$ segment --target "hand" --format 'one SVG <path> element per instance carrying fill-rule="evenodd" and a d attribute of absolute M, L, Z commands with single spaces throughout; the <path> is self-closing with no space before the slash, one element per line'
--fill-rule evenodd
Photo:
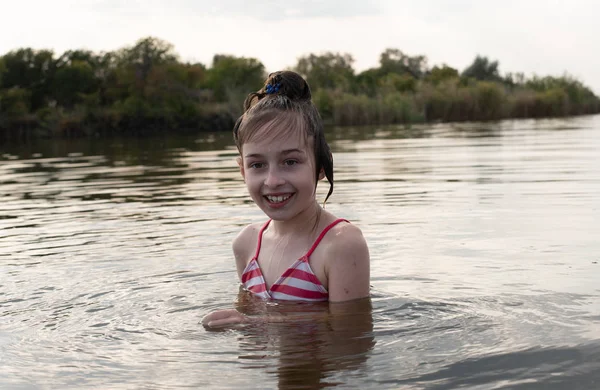
<path fill-rule="evenodd" d="M 227 310 L 221 310 L 215 311 L 205 316 L 201 321 L 203 326 L 211 328 L 226 326 L 246 322 L 248 319 L 248 317 L 234 309 Z"/>

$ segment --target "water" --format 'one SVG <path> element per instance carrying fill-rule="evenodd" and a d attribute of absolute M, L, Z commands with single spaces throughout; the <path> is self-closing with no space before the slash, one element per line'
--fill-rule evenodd
<path fill-rule="evenodd" d="M 322 321 L 299 320 L 289 323 L 260 323 L 219 331 L 206 331 L 198 321 L 213 309 L 235 307 L 255 313 L 321 311 L 327 308 L 311 305 L 261 305 L 240 292 L 229 243 L 243 225 L 265 219 L 248 199 L 235 162 L 236 152 L 228 134 L 213 134 L 192 138 L 174 137 L 139 140 L 40 141 L 29 146 L 0 145 L 0 389 L 95 388 L 128 389 L 217 388 L 320 388 L 495 389 L 600 389 L 600 116 L 561 120 L 526 121 L 357 129 L 334 129 L 329 132 L 336 163 L 336 188 L 327 209 L 360 225 L 369 243 L 372 260 L 372 308 Z M 323 185 L 318 192 L 322 200 L 327 188 Z"/>

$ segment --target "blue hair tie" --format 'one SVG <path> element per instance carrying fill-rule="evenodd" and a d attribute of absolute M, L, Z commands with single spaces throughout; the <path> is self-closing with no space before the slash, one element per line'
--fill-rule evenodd
<path fill-rule="evenodd" d="M 279 91 L 282 84 L 278 83 L 274 85 L 270 84 L 267 84 L 265 89 L 267 94 L 273 94 Z"/>

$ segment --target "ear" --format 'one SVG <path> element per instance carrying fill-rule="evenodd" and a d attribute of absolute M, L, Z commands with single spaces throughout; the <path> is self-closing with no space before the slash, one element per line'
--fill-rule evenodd
<path fill-rule="evenodd" d="M 240 173 L 245 183 L 245 172 L 243 164 L 242 158 L 238 156 L 236 159 L 236 161 L 239 167 L 240 171 Z"/>
<path fill-rule="evenodd" d="M 318 176 L 318 180 L 323 180 L 325 177 L 325 173 L 323 168 L 321 168 L 321 169 Z"/>

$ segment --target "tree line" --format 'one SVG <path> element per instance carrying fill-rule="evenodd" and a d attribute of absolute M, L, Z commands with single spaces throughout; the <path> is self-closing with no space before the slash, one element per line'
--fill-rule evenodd
<path fill-rule="evenodd" d="M 180 133 L 231 129 L 247 93 L 260 88 L 267 74 L 265 67 L 258 59 L 221 54 L 215 55 L 210 66 L 181 61 L 172 44 L 153 37 L 147 37 L 136 42 L 133 46 L 110 52 L 97 53 L 87 50 L 69 50 L 57 57 L 52 51 L 26 48 L 11 51 L 0 57 L 0 140 L 62 136 L 69 137 L 118 134 L 146 134 L 172 132 Z M 600 113 L 600 99 L 580 81 L 568 76 L 527 77 L 523 74 L 500 74 L 498 62 L 479 56 L 462 72 L 445 64 L 429 67 L 425 55 L 410 56 L 397 49 L 387 49 L 380 55 L 378 67 L 358 73 L 353 68 L 354 59 L 350 54 L 329 52 L 301 56 L 292 69 L 305 76 L 313 90 L 314 100 L 327 124 L 338 125 L 390 124 L 435 121 L 494 120 L 508 118 L 534 118 Z"/>

